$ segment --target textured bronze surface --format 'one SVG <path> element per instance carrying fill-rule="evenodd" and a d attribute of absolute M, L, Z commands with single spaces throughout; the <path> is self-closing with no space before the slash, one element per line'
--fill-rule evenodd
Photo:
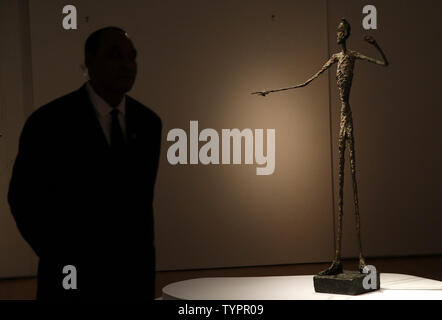
<path fill-rule="evenodd" d="M 338 194 L 338 227 L 336 241 L 336 250 L 334 260 L 329 268 L 319 273 L 321 275 L 335 275 L 343 272 L 341 260 L 342 224 L 343 212 L 343 198 L 344 176 L 345 152 L 346 147 L 348 145 L 353 187 L 355 215 L 356 217 L 356 228 L 359 253 L 359 270 L 361 273 L 366 264 L 362 252 L 362 248 L 360 232 L 360 220 L 358 194 L 356 176 L 356 166 L 352 114 L 349 102 L 349 99 L 353 76 L 354 66 L 357 59 L 363 60 L 383 66 L 387 66 L 388 62 L 385 55 L 373 37 L 369 36 L 364 37 L 364 40 L 374 46 L 380 53 L 382 57 L 382 61 L 365 56 L 358 52 L 346 49 L 346 41 L 350 35 L 351 28 L 349 23 L 345 19 L 341 19 L 337 29 L 337 44 L 340 45 L 342 50 L 338 53 L 333 54 L 320 70 L 305 82 L 291 87 L 284 88 L 273 90 L 253 92 L 252 94 L 256 94 L 265 96 L 271 93 L 303 87 L 307 85 L 328 69 L 335 63 L 337 63 L 337 70 L 336 77 L 341 105 L 340 120 L 339 143 L 339 174 L 338 181 L 339 185 Z"/>

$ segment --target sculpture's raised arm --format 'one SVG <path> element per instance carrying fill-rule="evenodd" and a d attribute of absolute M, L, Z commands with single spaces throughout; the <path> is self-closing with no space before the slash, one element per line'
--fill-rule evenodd
<path fill-rule="evenodd" d="M 271 90 L 254 92 L 251 94 L 256 94 L 258 95 L 265 96 L 270 93 L 278 92 L 283 91 L 294 89 L 306 86 L 307 85 L 315 79 L 319 77 L 322 73 L 331 67 L 337 60 L 337 59 L 336 55 L 333 55 L 324 65 L 319 71 L 306 81 L 304 83 L 289 87 L 285 88 Z"/>
<path fill-rule="evenodd" d="M 381 54 L 383 61 L 368 57 L 358 52 L 355 52 L 355 56 L 359 59 L 374 63 L 378 65 L 386 66 L 390 65 L 384 53 L 373 37 L 369 36 L 364 36 L 364 40 L 376 47 L 376 48 Z"/>

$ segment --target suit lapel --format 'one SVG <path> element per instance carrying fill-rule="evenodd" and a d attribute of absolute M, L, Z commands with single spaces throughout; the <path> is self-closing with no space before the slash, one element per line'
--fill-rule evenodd
<path fill-rule="evenodd" d="M 98 119 L 93 106 L 86 89 L 86 85 L 83 85 L 78 91 L 78 102 L 79 108 L 82 108 L 82 112 L 84 117 L 84 128 L 80 128 L 86 135 L 89 142 L 94 145 L 98 148 L 105 150 L 109 150 L 109 145 L 100 123 Z"/>
<path fill-rule="evenodd" d="M 133 106 L 130 100 L 131 99 L 126 99 L 126 128 L 127 142 L 129 146 L 131 146 L 136 142 L 138 133 L 138 129 L 136 111 Z"/>
<path fill-rule="evenodd" d="M 82 116 L 86 119 L 80 122 L 84 124 L 84 128 L 79 128 L 85 133 L 89 143 L 100 150 L 105 151 L 109 151 L 110 147 L 96 114 L 85 85 L 84 85 L 77 91 L 78 95 L 78 105 L 82 110 Z M 126 114 L 125 116 L 126 126 L 127 144 L 131 153 L 135 152 L 136 154 L 139 147 L 139 141 L 145 139 L 143 132 L 147 129 L 139 126 L 139 116 L 137 113 L 137 109 L 130 97 L 126 96 Z M 143 141 L 143 144 L 147 144 L 149 141 Z"/>

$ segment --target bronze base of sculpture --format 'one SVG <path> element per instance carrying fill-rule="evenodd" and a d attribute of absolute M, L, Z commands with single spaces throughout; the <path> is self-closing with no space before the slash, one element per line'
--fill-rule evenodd
<path fill-rule="evenodd" d="M 380 273 L 376 272 L 376 277 L 377 279 L 375 289 L 370 286 L 370 288 L 366 289 L 363 282 L 365 277 L 367 277 L 367 274 L 356 271 L 350 271 L 344 270 L 343 272 L 336 275 L 318 275 L 314 276 L 314 284 L 315 292 L 324 293 L 334 294 L 353 295 L 358 295 L 379 290 L 380 286 Z"/>

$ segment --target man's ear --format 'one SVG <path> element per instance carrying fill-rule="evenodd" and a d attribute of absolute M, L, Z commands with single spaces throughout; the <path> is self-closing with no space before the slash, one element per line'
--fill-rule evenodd
<path fill-rule="evenodd" d="M 93 72 L 94 60 L 94 56 L 90 55 L 86 55 L 85 57 L 84 64 L 86 71 L 87 75 L 88 74 L 90 78 L 91 76 L 91 72 Z"/>
<path fill-rule="evenodd" d="M 88 77 L 88 70 L 86 66 L 84 65 L 86 64 L 81 64 L 80 67 L 83 73 L 83 75 L 82 73 L 83 77 L 86 77 L 84 78 Z"/>
<path fill-rule="evenodd" d="M 91 61 L 92 57 L 88 54 L 89 55 L 86 55 L 84 60 L 84 64 L 87 69 L 89 69 L 91 65 Z"/>

